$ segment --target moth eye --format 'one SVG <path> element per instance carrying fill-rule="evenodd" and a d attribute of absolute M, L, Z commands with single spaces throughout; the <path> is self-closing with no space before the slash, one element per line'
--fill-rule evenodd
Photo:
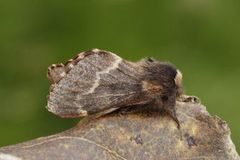
<path fill-rule="evenodd" d="M 162 98 L 162 101 L 167 101 L 168 100 L 168 96 L 164 96 L 160 98 Z"/>

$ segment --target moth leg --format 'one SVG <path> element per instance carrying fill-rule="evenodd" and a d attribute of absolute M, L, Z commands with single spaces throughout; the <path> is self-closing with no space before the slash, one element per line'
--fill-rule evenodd
<path fill-rule="evenodd" d="M 168 106 L 164 107 L 164 109 L 169 116 L 176 122 L 177 126 L 177 127 L 180 131 L 180 123 L 177 117 L 175 106 L 175 105 L 171 106 Z"/>
<path fill-rule="evenodd" d="M 194 96 L 184 95 L 180 95 L 177 99 L 177 101 L 184 102 L 198 103 L 200 103 L 200 99 L 198 97 Z"/>
<path fill-rule="evenodd" d="M 156 99 L 156 102 L 159 108 L 160 106 L 163 110 L 164 111 L 176 122 L 177 126 L 177 127 L 180 131 L 180 123 L 177 117 L 176 110 L 176 106 L 175 108 L 176 104 L 175 97 L 172 96 L 168 97 L 161 97 L 161 99 Z"/>
<path fill-rule="evenodd" d="M 179 130 L 180 137 L 181 141 L 183 138 L 180 123 L 177 117 L 175 103 L 171 103 L 167 105 L 163 105 L 165 106 L 163 108 L 166 113 L 176 122 L 178 130 Z"/>

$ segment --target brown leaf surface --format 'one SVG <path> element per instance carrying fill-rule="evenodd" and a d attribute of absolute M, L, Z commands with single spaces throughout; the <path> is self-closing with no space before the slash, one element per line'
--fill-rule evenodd
<path fill-rule="evenodd" d="M 199 103 L 187 102 L 177 102 L 177 114 L 181 124 L 181 131 L 178 130 L 174 121 L 166 115 L 154 114 L 135 113 L 122 115 L 114 114 L 99 118 L 86 123 L 79 123 L 76 127 L 61 133 L 47 137 L 39 138 L 28 142 L 6 147 L 0 148 L 0 160 L 40 160 L 44 159 L 57 160 L 141 160 L 213 160 L 240 160 L 230 136 L 230 131 L 226 122 L 215 116 L 210 116 L 203 105 Z"/>

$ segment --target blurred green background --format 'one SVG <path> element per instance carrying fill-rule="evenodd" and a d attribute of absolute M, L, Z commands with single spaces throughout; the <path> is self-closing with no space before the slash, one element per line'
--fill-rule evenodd
<path fill-rule="evenodd" d="M 240 0 L 224 0 L 153 0 L 149 1 L 133 0 L 89 0 L 69 1 L 53 0 L 49 1 L 39 0 L 0 0 L 0 115 L 0 146 L 13 144 L 62 131 L 75 125 L 79 119 L 62 119 L 53 115 L 46 110 L 46 98 L 50 84 L 46 77 L 46 70 L 49 64 L 63 62 L 75 56 L 78 52 L 88 50 L 92 48 L 99 48 L 112 51 L 127 59 L 134 61 L 147 56 L 151 56 L 161 60 L 167 60 L 177 65 L 184 75 L 184 85 L 187 94 L 193 94 L 199 96 L 211 114 L 219 116 L 228 122 L 232 132 L 232 138 L 238 149 L 240 149 L 240 119 L 239 115 L 240 109 L 240 99 L 239 95 L 240 87 Z"/>

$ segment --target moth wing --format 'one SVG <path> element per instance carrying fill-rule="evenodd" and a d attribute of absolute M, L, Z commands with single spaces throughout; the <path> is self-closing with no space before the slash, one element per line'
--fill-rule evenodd
<path fill-rule="evenodd" d="M 110 52 L 95 49 L 90 51 L 79 54 L 77 58 L 73 61 L 75 65 L 56 85 L 55 83 L 50 93 L 48 101 L 47 109 L 51 112 L 62 117 L 79 117 L 93 114 L 101 112 L 104 113 L 110 112 L 115 109 L 125 106 L 148 103 L 150 100 L 146 92 L 142 87 L 142 83 L 143 73 L 138 66 L 133 63 L 125 61 L 116 55 Z"/>

